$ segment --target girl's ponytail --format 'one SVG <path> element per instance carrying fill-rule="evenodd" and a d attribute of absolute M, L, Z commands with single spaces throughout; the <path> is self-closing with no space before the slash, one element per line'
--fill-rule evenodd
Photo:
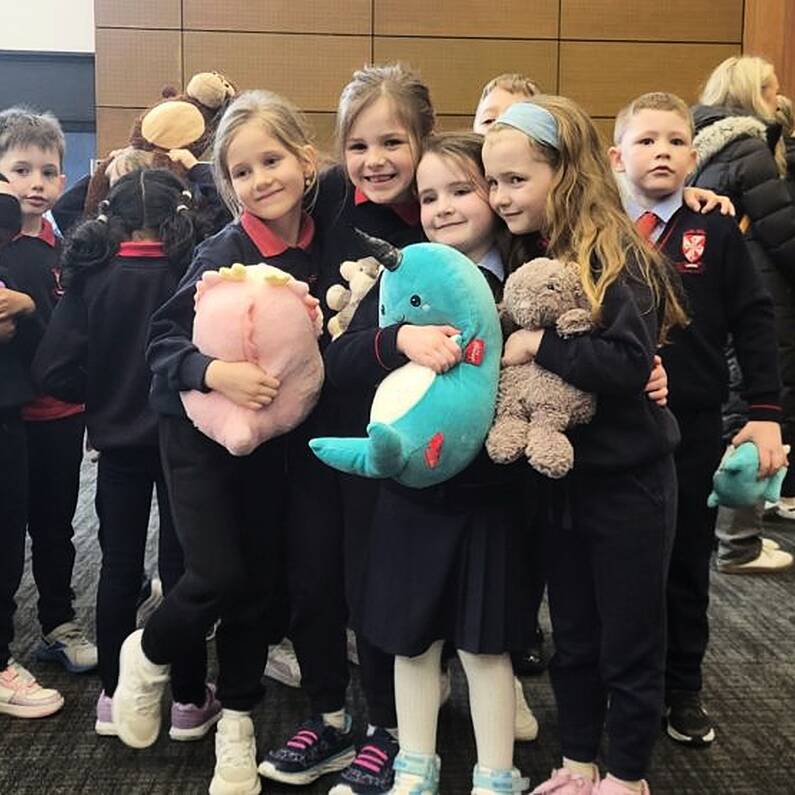
<path fill-rule="evenodd" d="M 189 191 L 183 191 L 180 202 L 175 208 L 173 213 L 164 217 L 159 227 L 159 236 L 167 256 L 176 274 L 180 277 L 184 274 L 191 260 L 197 239 L 193 213 L 190 208 L 191 200 Z"/>
<path fill-rule="evenodd" d="M 100 202 L 99 214 L 96 219 L 86 221 L 76 227 L 66 239 L 62 260 L 62 282 L 65 288 L 72 288 L 78 285 L 85 277 L 91 271 L 105 266 L 117 253 L 120 242 L 126 238 L 126 231 L 122 220 L 114 216 L 108 217 L 108 202 Z"/>

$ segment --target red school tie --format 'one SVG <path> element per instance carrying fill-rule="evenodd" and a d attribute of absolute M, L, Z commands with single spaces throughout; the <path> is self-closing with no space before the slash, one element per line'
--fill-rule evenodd
<path fill-rule="evenodd" d="M 638 232 L 644 240 L 650 240 L 651 235 L 657 226 L 660 220 L 658 216 L 653 212 L 647 211 L 642 214 L 635 222 L 636 228 Z"/>

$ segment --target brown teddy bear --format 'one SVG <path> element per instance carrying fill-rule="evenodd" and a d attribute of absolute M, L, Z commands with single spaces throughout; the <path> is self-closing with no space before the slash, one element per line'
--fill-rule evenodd
<path fill-rule="evenodd" d="M 341 284 L 332 285 L 326 292 L 326 302 L 329 308 L 338 313 L 329 319 L 327 327 L 332 339 L 339 337 L 347 328 L 359 304 L 377 280 L 381 267 L 378 261 L 371 256 L 354 261 L 344 261 L 340 267 L 341 276 L 349 284 L 348 289 Z"/>
<path fill-rule="evenodd" d="M 553 478 L 561 478 L 572 469 L 574 460 L 573 447 L 563 432 L 571 426 L 588 422 L 595 414 L 596 398 L 566 383 L 558 376 L 542 368 L 534 362 L 503 368 L 500 375 L 495 420 L 486 441 L 486 450 L 494 462 L 504 464 L 516 461 L 524 451 L 531 466 L 543 475 Z M 500 310 L 505 330 L 555 328 L 559 336 L 566 337 L 587 332 L 592 328 L 591 312 L 581 286 L 577 265 L 543 258 L 527 262 L 508 277 Z"/>
<path fill-rule="evenodd" d="M 144 166 L 169 168 L 184 180 L 192 166 L 212 142 L 219 121 L 228 103 L 237 93 L 236 88 L 222 75 L 216 72 L 205 72 L 194 75 L 181 95 L 172 87 L 165 87 L 161 99 L 137 118 L 130 135 L 128 146 L 114 152 L 107 158 L 99 162 L 89 183 L 83 211 L 89 216 L 94 215 L 99 202 L 105 198 L 114 179 L 134 168 Z"/>

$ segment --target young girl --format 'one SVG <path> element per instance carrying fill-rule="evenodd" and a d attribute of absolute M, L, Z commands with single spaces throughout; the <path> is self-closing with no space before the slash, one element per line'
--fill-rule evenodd
<path fill-rule="evenodd" d="M 527 594 L 523 594 L 523 562 L 526 558 L 523 503 L 524 465 L 502 468 L 491 463 L 484 452 L 464 472 L 443 485 L 420 490 L 403 487 L 393 481 L 383 481 L 377 494 L 359 623 L 359 635 L 378 648 L 395 655 L 395 690 L 400 748 L 395 764 L 394 793 L 437 793 L 440 761 L 435 754 L 437 721 L 440 698 L 439 675 L 440 658 L 445 639 L 457 649 L 468 678 L 479 760 L 473 775 L 473 792 L 520 791 L 525 783 L 513 767 L 515 691 L 509 650 L 523 648 L 528 639 Z M 377 295 L 374 287 L 360 306 L 347 332 L 329 346 L 326 356 L 328 378 L 341 389 L 371 391 L 386 373 L 411 360 L 441 372 L 456 364 L 461 354 L 447 327 L 402 325 L 378 329 Z M 502 275 L 501 258 L 494 249 L 495 219 L 483 200 L 469 195 L 476 190 L 473 177 L 458 165 L 460 204 L 454 212 L 435 213 L 433 207 L 442 191 L 447 194 L 451 183 L 438 172 L 447 168 L 446 138 L 426 142 L 446 155 L 427 154 L 419 165 L 418 178 L 425 230 L 432 239 L 453 244 L 486 265 L 487 278 L 498 290 Z M 464 135 L 462 149 L 473 136 Z"/>
<path fill-rule="evenodd" d="M 342 499 L 343 523 L 332 522 L 327 502 L 333 498 L 325 491 L 326 502 L 303 500 L 295 506 L 289 535 L 291 636 L 300 666 L 302 686 L 309 697 L 312 714 L 281 747 L 270 752 L 260 767 L 264 776 L 288 783 L 305 784 L 330 771 L 344 769 L 332 790 L 335 795 L 388 792 L 392 782 L 392 760 L 397 752 L 392 659 L 357 634 L 360 669 L 368 710 L 368 735 L 354 759 L 350 720 L 344 709 L 348 676 L 345 623 L 358 630 L 362 598 L 361 588 L 370 548 L 371 516 L 378 483 L 334 473 L 335 486 Z M 433 128 L 435 119 L 428 88 L 416 75 L 401 65 L 386 65 L 358 70 L 342 92 L 337 115 L 336 134 L 340 164 L 322 173 L 313 215 L 322 239 L 321 268 L 338 282 L 341 262 L 369 255 L 354 229 L 359 229 L 400 246 L 423 240 L 414 185 L 415 171 L 423 142 Z M 361 435 L 368 421 L 372 391 L 350 391 L 346 389 L 330 397 L 338 404 L 335 434 Z M 381 355 L 389 358 L 394 339 L 382 338 Z M 318 521 L 324 533 L 317 533 Z"/>
<path fill-rule="evenodd" d="M 165 170 L 136 170 L 119 179 L 103 204 L 100 216 L 75 228 L 66 244 L 62 271 L 68 291 L 56 309 L 35 357 L 34 375 L 48 392 L 64 400 L 86 403 L 88 435 L 94 448 L 100 452 L 96 497 L 102 560 L 96 611 L 100 674 L 103 688 L 97 703 L 96 732 L 103 735 L 115 735 L 111 714 L 111 698 L 117 686 L 119 653 L 123 640 L 135 629 L 136 603 L 141 584 L 153 485 L 157 491 L 160 522 L 158 568 L 167 593 L 183 573 L 182 552 L 174 531 L 157 444 L 157 418 L 148 403 L 151 375 L 144 356 L 151 315 L 172 295 L 191 258 L 195 242 L 195 231 L 186 188 L 177 177 Z M 212 687 L 205 685 L 206 645 L 197 641 L 175 661 L 172 679 L 171 737 L 177 740 L 204 737 L 221 712 Z"/>
<path fill-rule="evenodd" d="M 185 552 L 185 573 L 142 631 L 131 633 L 121 649 L 119 682 L 113 698 L 113 718 L 119 737 L 131 747 L 147 747 L 156 740 L 160 726 L 160 699 L 172 663 L 201 640 L 220 617 L 216 640 L 219 667 L 217 696 L 223 708 L 216 737 L 216 769 L 209 791 L 214 795 L 259 792 L 254 732 L 250 712 L 262 696 L 261 678 L 269 641 L 280 638 L 284 627 L 273 609 L 280 567 L 279 536 L 284 521 L 286 437 L 274 438 L 244 457 L 235 457 L 196 430 L 184 414 L 179 396 L 180 390 L 218 390 L 235 403 L 256 409 L 271 402 L 278 392 L 279 382 L 253 363 L 217 361 L 200 353 L 191 342 L 195 285 L 205 271 L 234 263 L 253 264 L 264 260 L 311 284 L 317 275 L 313 223 L 301 206 L 317 180 L 315 153 L 299 113 L 290 103 L 271 93 L 253 90 L 238 97 L 225 112 L 215 139 L 213 162 L 219 189 L 238 219 L 201 245 L 174 296 L 153 317 L 148 357 L 153 370 L 152 401 L 160 417 L 160 444 L 176 528 Z"/>
<path fill-rule="evenodd" d="M 514 235 L 544 236 L 546 255 L 577 262 L 597 327 L 592 333 L 564 340 L 553 331 L 519 331 L 508 337 L 503 358 L 506 365 L 535 360 L 568 382 L 599 397 L 593 421 L 570 432 L 577 466 L 563 482 L 547 482 L 549 541 L 548 586 L 556 652 L 549 668 L 558 706 L 564 765 L 534 792 L 615 795 L 649 791 L 644 778 L 660 725 L 664 688 L 666 576 L 674 530 L 676 488 L 672 456 L 679 435 L 671 413 L 644 397 L 644 387 L 658 342 L 669 326 L 685 317 L 658 256 L 644 246 L 624 212 L 594 125 L 576 104 L 561 97 L 538 97 L 509 107 L 486 135 L 483 152 L 492 205 Z M 604 726 L 609 738 L 606 764 L 608 775 L 600 784 L 596 759 Z"/>

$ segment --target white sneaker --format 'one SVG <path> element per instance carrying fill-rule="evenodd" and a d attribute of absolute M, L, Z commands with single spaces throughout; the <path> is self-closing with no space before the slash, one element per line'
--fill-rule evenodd
<path fill-rule="evenodd" d="M 151 578 L 149 581 L 149 594 L 145 600 L 138 606 L 136 614 L 136 628 L 143 628 L 147 621 L 164 600 L 161 580 L 157 578 Z"/>
<path fill-rule="evenodd" d="M 773 505 L 773 511 L 778 517 L 795 522 L 795 500 L 786 499 L 781 499 Z"/>
<path fill-rule="evenodd" d="M 58 691 L 41 687 L 32 674 L 20 664 L 10 659 L 5 669 L 0 670 L 0 713 L 21 718 L 39 718 L 49 716 L 60 710 L 64 704 L 64 699 Z"/>
<path fill-rule="evenodd" d="M 514 683 L 516 707 L 515 716 L 515 739 L 518 741 L 533 741 L 537 738 L 539 728 L 537 719 L 527 703 L 524 693 L 521 681 L 515 676 Z"/>
<path fill-rule="evenodd" d="M 743 563 L 725 562 L 717 562 L 717 568 L 719 572 L 733 574 L 757 574 L 774 573 L 787 569 L 793 565 L 793 555 L 779 549 L 774 549 L 764 543 L 766 539 L 762 539 L 762 547 L 758 556 L 752 560 Z"/>
<path fill-rule="evenodd" d="M 92 670 L 98 666 L 98 654 L 96 646 L 89 641 L 85 633 L 79 625 L 73 622 L 67 622 L 58 626 L 47 635 L 43 636 L 42 645 L 36 650 L 36 658 L 41 661 L 59 662 L 69 673 L 82 673 Z"/>
<path fill-rule="evenodd" d="M 256 765 L 256 747 L 253 723 L 248 715 L 231 715 L 225 710 L 218 724 L 215 738 L 216 762 L 213 778 L 209 788 L 210 795 L 257 795 L 261 790 L 261 784 Z"/>
<path fill-rule="evenodd" d="M 115 726 L 118 737 L 127 745 L 134 748 L 147 748 L 155 742 L 159 734 L 161 725 L 163 692 L 169 679 L 169 666 L 159 666 L 148 660 L 141 647 L 142 630 L 135 630 L 123 643 L 120 653 L 119 679 L 112 701 L 112 722 Z"/>
<path fill-rule="evenodd" d="M 762 546 L 770 550 L 776 550 L 780 549 L 779 543 L 772 539 L 768 538 L 761 538 Z"/>
<path fill-rule="evenodd" d="M 267 661 L 264 671 L 264 675 L 287 686 L 297 688 L 301 687 L 301 671 L 292 642 L 285 638 L 280 644 L 270 647 Z"/>

